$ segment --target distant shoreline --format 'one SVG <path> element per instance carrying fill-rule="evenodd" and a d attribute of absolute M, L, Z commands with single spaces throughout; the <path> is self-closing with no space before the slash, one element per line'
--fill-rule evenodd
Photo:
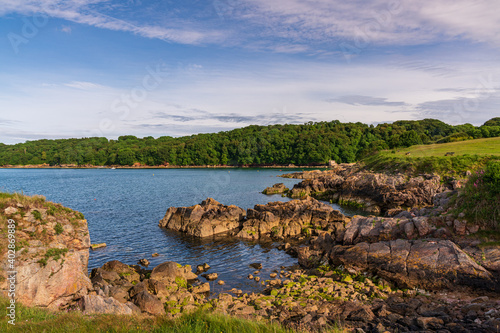
<path fill-rule="evenodd" d="M 280 169 L 325 169 L 329 167 L 326 165 L 311 166 L 309 165 L 305 166 L 299 165 L 247 165 L 239 166 L 217 165 L 206 165 L 198 166 L 194 165 L 184 166 L 167 166 L 163 165 L 155 166 L 142 165 L 138 166 L 124 166 L 118 165 L 104 166 L 82 165 L 60 165 L 52 166 L 51 165 L 40 165 L 8 165 L 0 166 L 0 169 L 250 169 L 257 168 Z"/>

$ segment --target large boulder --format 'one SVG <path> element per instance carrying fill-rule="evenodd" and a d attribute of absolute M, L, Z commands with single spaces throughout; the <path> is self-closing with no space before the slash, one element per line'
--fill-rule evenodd
<path fill-rule="evenodd" d="M 174 262 L 165 262 L 155 267 L 151 273 L 150 278 L 157 281 L 166 282 L 174 282 L 180 278 L 181 278 L 187 281 L 196 279 L 197 275 L 192 272 L 190 265 L 182 266 Z"/>
<path fill-rule="evenodd" d="M 212 198 L 208 198 L 199 205 L 187 207 L 170 207 L 167 211 L 163 219 L 159 221 L 159 226 L 165 228 L 186 233 L 193 236 L 200 237 L 206 237 L 228 232 L 240 228 L 243 220 L 246 214 L 242 208 L 233 205 L 227 206 L 223 205 Z"/>
<path fill-rule="evenodd" d="M 124 315 L 128 315 L 133 314 L 133 310 L 130 303 L 128 304 L 123 304 L 114 298 L 112 297 L 104 297 L 96 295 L 86 295 L 79 300 L 79 305 L 81 309 L 84 314 L 107 314 Z"/>
<path fill-rule="evenodd" d="M 140 276 L 135 269 L 117 260 L 113 260 L 104 264 L 100 269 L 111 274 L 115 273 L 122 279 L 124 279 L 130 282 L 136 282 L 140 280 Z"/>
<path fill-rule="evenodd" d="M 165 310 L 162 302 L 156 297 L 150 294 L 146 291 L 139 292 L 134 298 L 134 304 L 138 306 L 143 313 L 147 313 L 151 315 L 160 315 L 165 314 Z"/>

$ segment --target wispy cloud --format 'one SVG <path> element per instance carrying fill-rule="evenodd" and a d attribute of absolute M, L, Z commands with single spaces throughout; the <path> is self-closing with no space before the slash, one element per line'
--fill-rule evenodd
<path fill-rule="evenodd" d="M 84 90 L 95 89 L 104 88 L 104 86 L 94 83 L 90 82 L 80 81 L 72 81 L 68 83 L 66 83 L 63 85 L 72 88 Z"/>
<path fill-rule="evenodd" d="M 342 103 L 350 105 L 378 106 L 407 106 L 406 102 L 392 102 L 385 98 L 367 96 L 359 95 L 348 95 L 346 96 L 342 96 L 335 98 L 326 100 L 333 103 L 333 102 Z"/>
<path fill-rule="evenodd" d="M 70 34 L 72 33 L 72 28 L 70 26 L 64 25 L 60 28 L 60 32 L 61 31 L 65 33 Z"/>
<path fill-rule="evenodd" d="M 422 1 L 398 0 L 394 1 L 374 0 L 369 2 L 358 0 L 349 1 L 337 0 L 244 0 L 237 1 L 215 0 L 210 4 L 191 1 L 187 3 L 154 2 L 134 7 L 135 1 L 121 2 L 106 0 L 29 0 L 25 1 L 11 0 L 0 0 L 0 15 L 13 12 L 28 13 L 42 12 L 50 16 L 105 29 L 129 32 L 148 38 L 154 38 L 176 43 L 196 45 L 210 43 L 226 45 L 237 45 L 256 49 L 260 48 L 280 53 L 301 53 L 327 49 L 337 49 L 347 42 L 348 47 L 363 48 L 367 45 L 415 45 L 464 40 L 500 47 L 500 15 L 500 2 L 488 0 L 448 0 Z M 72 29 L 63 28 L 67 33 Z"/>
<path fill-rule="evenodd" d="M 110 30 L 130 32 L 148 38 L 154 38 L 184 44 L 197 44 L 221 41 L 225 38 L 224 32 L 213 30 L 208 28 L 196 30 L 181 26 L 170 27 L 159 25 L 146 25 L 132 22 L 105 14 L 99 11 L 99 4 L 107 4 L 108 0 L 74 0 L 70 1 L 54 0 L 41 1 L 41 0 L 24 1 L 6 0 L 0 0 L 0 15 L 12 12 L 27 14 L 38 13 L 42 13 L 48 16 L 67 20 L 73 22 Z"/>
<path fill-rule="evenodd" d="M 242 0 L 243 11 L 232 10 L 231 15 L 237 15 L 255 24 L 261 34 L 271 36 L 299 41 L 339 43 L 343 40 L 354 41 L 356 45 L 369 43 L 378 44 L 416 45 L 440 41 L 467 40 L 500 46 L 500 17 L 497 13 L 500 9 L 500 2 L 484 0 L 471 1 L 467 0 L 438 0 L 431 2 L 402 0 L 394 1 L 376 0 L 368 2 L 359 0 L 350 1 L 332 0 L 273 0 Z"/>
<path fill-rule="evenodd" d="M 302 123 L 312 119 L 309 115 L 302 113 L 289 114 L 285 112 L 273 112 L 264 114 L 248 115 L 243 115 L 235 113 L 220 114 L 194 109 L 187 109 L 181 114 L 177 114 L 161 111 L 152 113 L 154 119 L 165 119 L 169 121 L 182 123 L 186 122 L 203 121 L 214 121 L 222 123 L 248 124 L 256 124 L 263 125 L 285 123 Z M 147 123 L 140 126 L 150 126 Z M 152 126 L 156 126 L 159 124 L 151 125 Z"/>
<path fill-rule="evenodd" d="M 451 99 L 435 100 L 424 102 L 417 105 L 415 109 L 417 118 L 430 118 L 443 119 L 450 123 L 459 124 L 468 123 L 479 124 L 484 122 L 485 120 L 500 116 L 500 111 L 498 107 L 500 104 L 500 92 L 497 92 L 486 98 L 471 98 L 463 97 Z"/>
<path fill-rule="evenodd" d="M 11 120 L 10 119 L 0 118 L 0 125 L 2 125 L 6 126 L 14 124 L 19 123 L 19 121 Z"/>

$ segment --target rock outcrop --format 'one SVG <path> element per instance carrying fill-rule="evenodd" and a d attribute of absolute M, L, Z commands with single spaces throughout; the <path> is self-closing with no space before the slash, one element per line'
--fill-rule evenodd
<path fill-rule="evenodd" d="M 246 239 L 256 239 L 264 237 L 270 237 L 280 239 L 303 235 L 308 236 L 313 232 L 320 230 L 330 230 L 337 235 L 341 235 L 344 230 L 344 225 L 349 219 L 332 207 L 313 198 L 308 197 L 302 200 L 293 200 L 286 202 L 273 202 L 263 205 L 257 205 L 252 209 L 247 209 L 247 218 L 237 236 Z"/>
<path fill-rule="evenodd" d="M 397 283 L 397 285 L 408 288 L 419 287 L 433 290 L 452 287 L 456 285 L 466 285 L 488 289 L 494 287 L 492 274 L 475 262 L 455 244 L 448 240 L 418 240 L 412 241 L 399 239 L 393 241 L 370 243 L 359 243 L 353 246 L 346 246 L 338 245 L 333 247 L 328 256 L 334 265 L 343 265 L 356 271 L 367 271 Z"/>
<path fill-rule="evenodd" d="M 328 231 L 319 232 L 316 237 L 311 237 L 309 245 L 302 245 L 295 248 L 300 265 L 307 268 L 314 268 L 321 264 L 341 265 L 352 272 L 370 272 L 394 283 L 400 287 L 408 288 L 421 287 L 434 290 L 461 285 L 476 287 L 483 290 L 500 290 L 500 277 L 498 273 L 500 266 L 500 251 L 495 248 L 480 248 L 476 246 L 479 242 L 464 241 L 460 235 L 472 233 L 474 228 L 461 221 L 443 213 L 443 208 L 439 206 L 432 209 L 428 208 L 404 212 L 393 218 L 353 216 L 341 237 Z M 458 244 L 463 244 L 468 247 L 463 249 Z M 417 215 L 420 213 L 429 214 L 425 216 Z"/>
<path fill-rule="evenodd" d="M 285 202 L 271 202 L 265 205 L 257 205 L 247 211 L 235 206 L 225 206 L 210 198 L 202 202 L 202 204 L 189 207 L 170 207 L 165 216 L 159 223 L 160 227 L 176 230 L 198 237 L 212 236 L 220 232 L 234 231 L 231 233 L 240 238 L 253 240 L 265 237 L 280 239 L 291 237 L 309 236 L 319 230 L 330 230 L 340 237 L 344 230 L 344 225 L 349 219 L 332 207 L 308 196 L 304 199 Z"/>
<path fill-rule="evenodd" d="M 308 195 L 365 210 L 372 213 L 378 214 L 410 208 L 427 206 L 432 205 L 433 197 L 442 190 L 439 175 L 423 175 L 415 177 L 409 177 L 403 174 L 390 175 L 361 170 L 355 165 L 340 164 L 333 170 L 300 173 L 296 175 L 292 174 L 295 178 L 306 178 L 300 183 L 295 185 L 289 193 L 290 196 L 296 198 Z"/>
<path fill-rule="evenodd" d="M 27 306 L 47 307 L 54 309 L 63 308 L 73 304 L 76 300 L 86 295 L 91 284 L 87 274 L 90 240 L 86 221 L 81 213 L 71 210 L 60 205 L 47 202 L 44 197 L 39 196 L 29 197 L 16 194 L 2 196 L 0 207 L 4 207 L 0 212 L 1 229 L 5 231 L 0 238 L 2 245 L 1 255 L 2 275 L 8 271 L 17 271 L 16 280 L 16 300 Z M 10 268 L 7 258 L 7 219 L 15 220 L 15 260 Z M 5 294 L 7 289 L 7 284 L 4 279 L 0 284 L 1 291 Z"/>
<path fill-rule="evenodd" d="M 375 242 L 383 240 L 410 239 L 427 237 L 432 236 L 436 237 L 441 233 L 445 235 L 447 231 L 441 231 L 435 232 L 438 230 L 431 222 L 429 218 L 424 216 L 400 218 L 391 218 L 354 216 L 348 226 L 343 238 L 343 245 L 349 245 L 361 242 Z"/>
<path fill-rule="evenodd" d="M 190 207 L 170 207 L 162 220 L 160 220 L 159 226 L 169 229 L 182 232 L 197 237 L 207 237 L 222 233 L 226 233 L 235 229 L 241 228 L 242 222 L 246 213 L 242 208 L 233 205 L 227 206 L 223 205 L 212 198 L 208 198 L 199 205 L 195 205 Z"/>
<path fill-rule="evenodd" d="M 262 193 L 267 195 L 278 194 L 283 194 L 288 192 L 290 190 L 282 183 L 277 183 L 270 187 L 267 187 Z"/>

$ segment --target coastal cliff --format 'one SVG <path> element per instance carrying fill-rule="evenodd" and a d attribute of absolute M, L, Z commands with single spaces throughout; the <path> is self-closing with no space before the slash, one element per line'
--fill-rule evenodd
<path fill-rule="evenodd" d="M 90 240 L 87 223 L 82 214 L 57 204 L 48 202 L 41 196 L 30 197 L 16 194 L 9 194 L 1 193 L 0 199 L 1 253 L 2 260 L 0 268 L 3 278 L 0 284 L 1 293 L 6 297 L 8 286 L 6 278 L 7 272 L 16 272 L 16 300 L 27 306 L 47 307 L 54 309 L 64 308 L 72 305 L 76 300 L 87 294 L 91 284 L 87 274 Z M 15 221 L 14 238 L 8 238 L 7 227 L 7 220 Z M 6 244 L 15 244 L 15 249 L 8 249 Z M 15 239 L 13 243 L 9 243 L 9 239 Z M 12 261 L 6 259 L 14 257 Z"/>

